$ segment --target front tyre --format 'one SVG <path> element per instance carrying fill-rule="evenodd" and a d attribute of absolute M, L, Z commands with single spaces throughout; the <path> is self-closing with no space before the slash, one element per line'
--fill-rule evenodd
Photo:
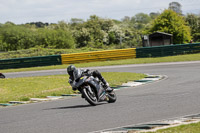
<path fill-rule="evenodd" d="M 109 99 L 108 102 L 108 103 L 112 103 L 116 102 L 117 99 L 116 94 L 113 90 L 112 92 L 108 93 L 108 95 L 107 95 Z"/>
<path fill-rule="evenodd" d="M 90 103 L 93 107 L 94 105 L 95 107 L 98 102 L 95 92 L 90 86 L 88 86 L 84 87 L 84 89 L 82 91 L 82 93 L 89 104 Z"/>

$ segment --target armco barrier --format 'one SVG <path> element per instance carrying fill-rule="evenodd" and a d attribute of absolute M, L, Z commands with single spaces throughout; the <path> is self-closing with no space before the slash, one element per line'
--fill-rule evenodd
<path fill-rule="evenodd" d="M 56 65 L 60 65 L 61 63 L 61 56 L 59 55 L 51 55 L 53 56 L 49 56 L 33 57 L 22 58 L 10 59 L 0 60 L 0 69 L 4 69 L 17 68 L 34 67 L 39 66 L 43 66 Z"/>
<path fill-rule="evenodd" d="M 136 58 L 153 57 L 158 57 L 169 56 L 185 54 L 195 53 L 199 53 L 200 51 L 200 43 L 196 43 L 192 44 L 185 44 L 175 45 L 159 46 L 149 47 L 137 48 L 136 51 Z"/>
<path fill-rule="evenodd" d="M 63 54 L 61 55 L 62 59 L 62 64 L 70 64 L 77 63 L 88 62 L 99 61 L 114 60 L 121 59 L 136 58 L 136 48 L 131 48 L 127 49 L 111 50 L 100 51 L 90 52 L 79 53 L 69 54 Z"/>

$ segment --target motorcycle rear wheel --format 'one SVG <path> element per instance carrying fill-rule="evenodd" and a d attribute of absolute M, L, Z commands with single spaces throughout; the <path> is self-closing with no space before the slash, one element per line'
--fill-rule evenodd
<path fill-rule="evenodd" d="M 91 88 L 91 91 L 88 90 L 88 88 L 85 87 L 84 89 L 82 90 L 82 93 L 83 93 L 84 97 L 88 103 L 90 103 L 92 106 L 96 106 L 97 103 L 98 103 L 97 97 L 96 97 L 95 91 Z M 90 87 L 90 86 L 89 86 Z M 92 92 L 91 92 L 92 91 Z"/>

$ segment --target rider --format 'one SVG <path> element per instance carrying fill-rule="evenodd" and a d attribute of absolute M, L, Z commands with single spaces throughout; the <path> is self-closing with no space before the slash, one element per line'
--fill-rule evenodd
<path fill-rule="evenodd" d="M 73 90 L 76 90 L 76 88 L 73 88 L 73 84 L 76 79 L 76 77 L 81 77 L 76 75 L 81 75 L 81 76 L 83 75 L 96 77 L 101 81 L 102 81 L 104 89 L 109 92 L 113 91 L 113 89 L 109 87 L 109 85 L 106 81 L 102 76 L 100 72 L 97 70 L 92 71 L 88 69 L 79 69 L 74 66 L 75 65 L 71 65 L 67 67 L 67 71 L 70 77 L 69 78 L 69 82 L 71 85 Z"/>

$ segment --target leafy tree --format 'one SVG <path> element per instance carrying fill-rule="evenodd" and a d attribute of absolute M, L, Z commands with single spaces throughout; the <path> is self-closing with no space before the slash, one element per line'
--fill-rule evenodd
<path fill-rule="evenodd" d="M 76 47 L 81 48 L 79 47 L 84 47 L 88 45 L 89 41 L 91 41 L 90 33 L 88 29 L 83 27 L 79 28 L 73 32 L 73 35 L 76 41 L 77 45 Z"/>
<path fill-rule="evenodd" d="M 145 17 L 146 17 L 150 20 L 147 21 L 151 21 L 151 18 L 149 19 L 149 16 L 146 14 L 139 13 L 132 17 L 125 16 L 122 20 L 123 21 L 119 24 L 117 24 L 121 29 L 121 34 L 122 32 L 121 38 L 122 36 L 123 47 L 136 47 L 141 45 L 142 41 L 140 36 L 143 30 L 147 28 L 149 24 L 142 20 L 145 20 Z M 144 17 L 143 17 L 141 16 L 146 16 Z"/>
<path fill-rule="evenodd" d="M 105 33 L 103 29 L 102 30 L 103 19 L 102 19 L 95 15 L 91 16 L 90 17 L 90 18 L 85 25 L 89 30 L 91 38 L 91 42 L 95 45 L 93 46 L 99 47 L 101 45 L 102 47 Z"/>
<path fill-rule="evenodd" d="M 122 20 L 122 22 L 127 23 L 128 23 L 132 20 L 131 19 L 129 16 L 125 16 Z"/>
<path fill-rule="evenodd" d="M 175 12 L 179 14 L 182 14 L 181 6 L 182 7 L 180 3 L 176 2 L 173 2 L 169 3 L 169 9 L 174 11 Z"/>
<path fill-rule="evenodd" d="M 113 29 L 114 23 L 112 20 L 99 18 L 98 16 L 94 15 L 89 17 L 91 18 L 89 19 L 83 23 L 76 23 L 74 26 L 74 23 L 71 25 L 73 30 L 73 35 L 76 41 L 77 47 L 85 47 L 83 46 L 95 47 L 99 48 L 104 47 L 105 43 L 107 45 L 109 45 L 116 39 L 114 35 L 113 31 L 110 31 Z M 108 38 L 111 37 L 111 39 Z M 108 41 L 111 40 L 111 42 Z M 111 35 L 112 34 L 113 34 L 113 36 Z M 110 36 L 109 34 L 110 33 Z"/>
<path fill-rule="evenodd" d="M 16 24 L 12 23 L 14 22 L 8 21 L 3 25 L 8 26 L 14 26 Z"/>
<path fill-rule="evenodd" d="M 51 28 L 57 30 L 58 29 L 59 31 L 59 29 L 68 31 L 69 29 L 69 25 L 64 21 L 59 21 L 58 24 L 55 25 Z"/>
<path fill-rule="evenodd" d="M 151 18 L 148 14 L 143 13 L 139 13 L 137 14 L 131 18 L 130 23 L 134 26 L 131 26 L 138 30 L 144 30 L 146 28 L 147 24 L 151 22 L 152 19 Z"/>
<path fill-rule="evenodd" d="M 146 24 L 150 22 L 151 20 L 151 19 L 148 14 L 143 13 L 139 13 L 135 15 L 135 21 L 138 23 Z"/>
<path fill-rule="evenodd" d="M 73 18 L 70 20 L 71 27 L 72 25 L 74 27 L 85 22 L 84 21 L 83 19 Z"/>
<path fill-rule="evenodd" d="M 185 22 L 183 17 L 179 15 L 175 12 L 171 10 L 165 10 L 162 14 L 155 19 L 152 26 L 149 31 L 149 33 L 152 33 L 157 31 L 164 32 L 168 33 L 173 34 L 173 43 L 178 44 L 186 43 L 190 41 L 191 40 L 190 27 L 186 25 L 186 22 Z"/>
<path fill-rule="evenodd" d="M 72 33 L 69 31 L 64 30 L 60 29 L 54 30 L 56 29 L 39 29 L 38 31 L 38 35 L 37 37 L 38 43 L 36 44 L 41 45 L 44 47 L 61 48 L 74 48 L 74 40 L 72 36 Z"/>
<path fill-rule="evenodd" d="M 108 32 L 108 37 L 109 41 L 108 43 L 109 45 L 112 44 L 116 44 L 114 45 L 120 44 L 120 39 L 124 39 L 125 35 L 123 31 L 118 25 L 114 25 Z"/>
<path fill-rule="evenodd" d="M 43 28 L 49 25 L 49 23 L 37 22 L 29 22 L 31 23 L 26 23 L 26 25 L 34 25 L 38 28 Z"/>
<path fill-rule="evenodd" d="M 191 29 L 192 37 L 193 35 L 193 39 L 196 43 L 196 41 L 200 41 L 200 17 L 194 14 L 187 14 L 186 19 L 187 22 Z"/>
<path fill-rule="evenodd" d="M 149 15 L 151 18 L 152 19 L 154 19 L 160 15 L 160 13 L 151 12 Z"/>

